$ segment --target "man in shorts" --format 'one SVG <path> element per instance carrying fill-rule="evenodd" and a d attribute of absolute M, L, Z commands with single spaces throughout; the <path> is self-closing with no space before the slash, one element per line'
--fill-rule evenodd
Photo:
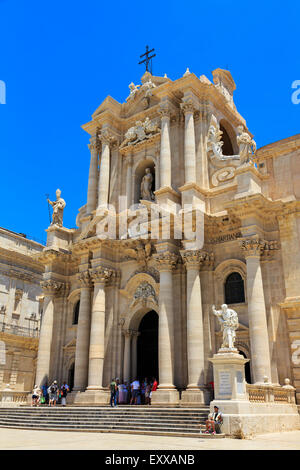
<path fill-rule="evenodd" d="M 131 387 L 132 395 L 130 403 L 132 406 L 132 404 L 136 405 L 140 387 L 140 383 L 138 379 L 136 377 L 135 380 L 132 382 Z"/>

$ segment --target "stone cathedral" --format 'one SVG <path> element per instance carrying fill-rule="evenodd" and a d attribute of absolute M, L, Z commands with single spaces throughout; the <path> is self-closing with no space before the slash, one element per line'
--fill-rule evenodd
<path fill-rule="evenodd" d="M 213 369 L 210 359 L 222 344 L 222 334 L 211 307 L 226 304 L 237 312 L 239 321 L 235 345 L 241 355 L 250 360 L 246 368 L 246 381 L 253 384 L 269 383 L 277 386 L 289 378 L 300 401 L 300 134 L 257 149 L 254 138 L 235 106 L 233 96 L 236 85 L 229 71 L 217 69 L 212 72 L 213 82 L 203 75 L 199 78 L 188 70 L 174 82 L 166 76 L 158 77 L 146 72 L 138 85 L 131 83 L 129 97 L 121 104 L 108 95 L 83 128 L 89 136 L 90 164 L 86 205 L 80 208 L 76 219 L 77 229 L 64 228 L 62 217 L 65 204 L 58 190 L 52 223 L 47 230 L 47 246 L 35 257 L 45 268 L 43 277 L 44 309 L 41 326 L 35 383 L 67 380 L 72 387 L 72 399 L 75 404 L 100 404 L 109 402 L 108 386 L 112 378 L 119 377 L 122 383 L 136 378 L 157 377 L 160 386 L 151 399 L 154 404 L 192 405 L 209 403 L 212 398 Z"/>

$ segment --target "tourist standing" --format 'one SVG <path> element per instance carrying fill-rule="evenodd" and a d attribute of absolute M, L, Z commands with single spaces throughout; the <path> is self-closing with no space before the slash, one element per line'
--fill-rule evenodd
<path fill-rule="evenodd" d="M 33 390 L 32 397 L 32 406 L 37 406 L 40 400 L 41 392 L 40 388 L 36 385 L 35 385 Z"/>
<path fill-rule="evenodd" d="M 110 406 L 113 407 L 113 406 L 116 407 L 117 389 L 117 385 L 115 379 L 112 379 L 112 380 L 110 384 L 110 394 L 111 392 L 110 400 Z"/>
<path fill-rule="evenodd" d="M 119 405 L 119 397 L 120 383 L 120 379 L 118 378 L 116 378 L 116 404 Z"/>
<path fill-rule="evenodd" d="M 131 385 L 131 398 L 130 405 L 134 404 L 135 406 L 137 403 L 137 401 L 139 393 L 140 387 L 140 383 L 138 379 L 136 377 L 135 379 Z"/>
<path fill-rule="evenodd" d="M 57 401 L 58 389 L 57 381 L 54 381 L 48 389 L 49 397 L 49 406 L 55 406 Z"/>
<path fill-rule="evenodd" d="M 156 378 L 153 377 L 152 382 L 151 391 L 149 395 L 149 405 L 151 405 L 152 393 L 156 391 L 158 386 L 158 382 L 157 382 Z"/>
<path fill-rule="evenodd" d="M 69 391 L 69 387 L 66 383 L 65 381 L 61 387 L 61 402 L 62 406 L 66 406 L 66 403 L 67 395 Z"/>

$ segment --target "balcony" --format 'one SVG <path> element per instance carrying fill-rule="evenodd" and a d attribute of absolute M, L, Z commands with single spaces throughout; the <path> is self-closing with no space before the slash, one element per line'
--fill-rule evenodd
<path fill-rule="evenodd" d="M 39 336 L 39 331 L 38 329 L 35 325 L 31 328 L 22 327 L 14 324 L 10 324 L 2 322 L 1 324 L 0 322 L 0 333 L 2 332 L 8 334 L 16 335 L 25 337 L 38 338 Z"/>

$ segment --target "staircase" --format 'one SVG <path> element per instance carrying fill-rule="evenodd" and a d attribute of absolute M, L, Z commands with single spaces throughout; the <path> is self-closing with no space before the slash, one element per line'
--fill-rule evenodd
<path fill-rule="evenodd" d="M 53 407 L 44 406 L 36 407 L 0 408 L 0 428 L 11 428 L 37 430 L 80 431 L 106 432 L 168 436 L 200 437 L 200 431 L 205 430 L 205 424 L 209 411 L 209 406 L 198 408 L 160 408 L 141 406 L 121 406 L 113 408 L 107 406 L 99 407 L 71 407 L 63 408 L 59 406 Z M 201 434 L 201 437 L 216 438 L 224 437 L 224 434 L 214 435 Z"/>

